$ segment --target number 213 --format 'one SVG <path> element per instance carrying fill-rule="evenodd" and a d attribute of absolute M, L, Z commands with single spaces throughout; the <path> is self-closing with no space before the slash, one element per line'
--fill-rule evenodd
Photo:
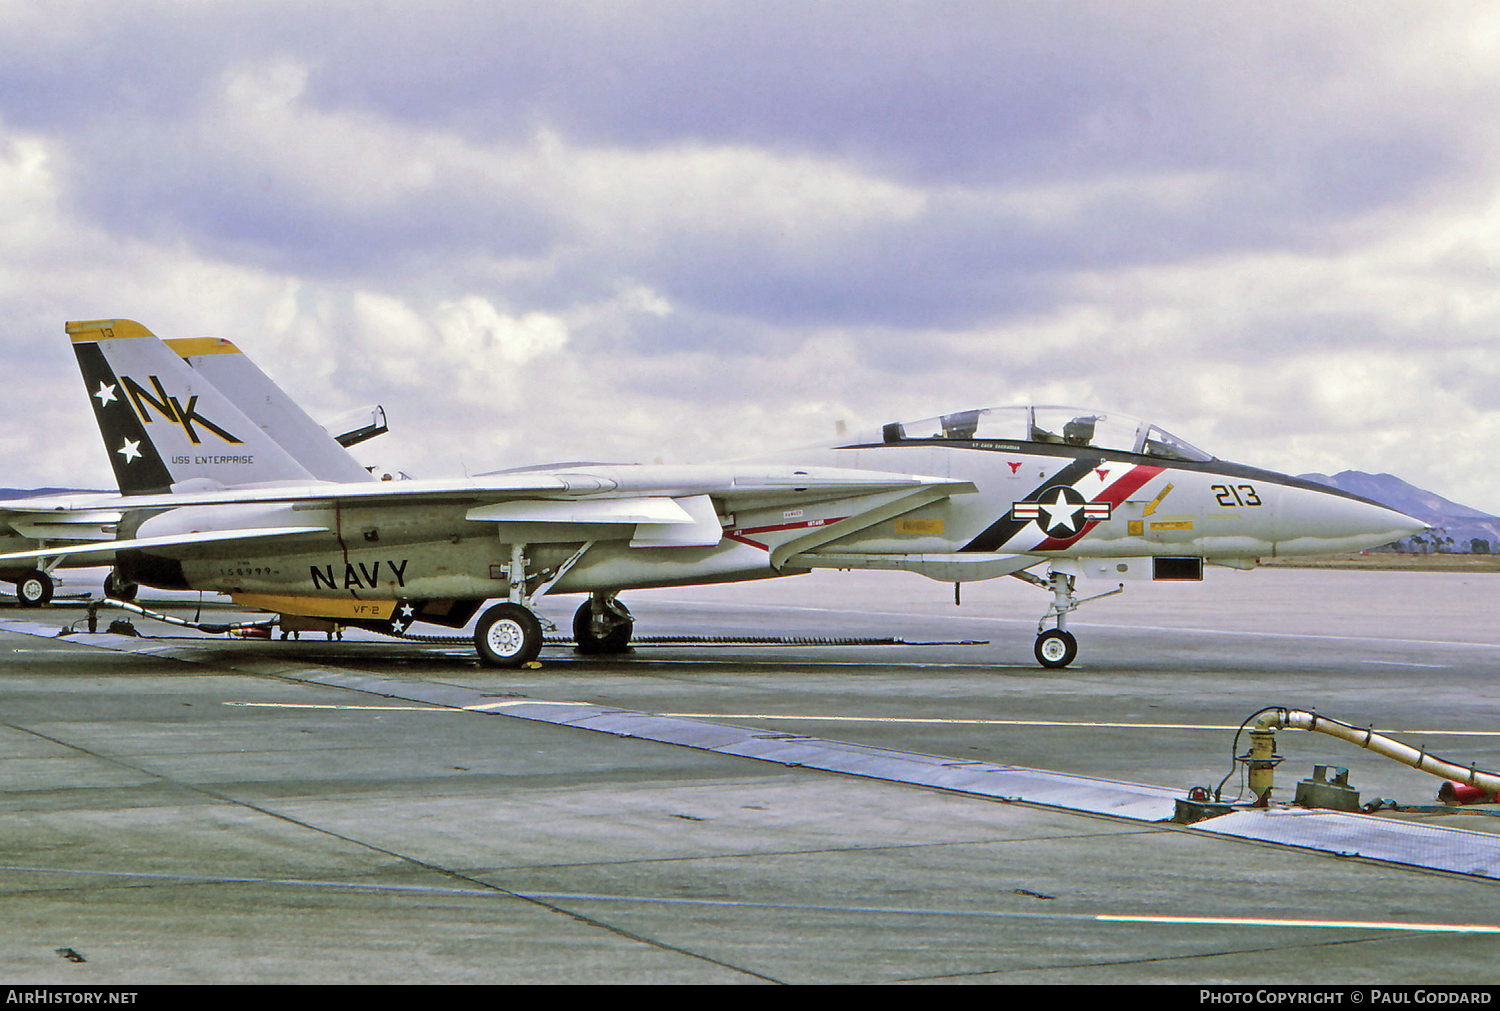
<path fill-rule="evenodd" d="M 1211 490 L 1215 492 L 1217 502 L 1223 507 L 1250 506 L 1261 506 L 1262 502 L 1252 485 L 1244 484 L 1239 486 L 1217 485 L 1211 486 Z"/>

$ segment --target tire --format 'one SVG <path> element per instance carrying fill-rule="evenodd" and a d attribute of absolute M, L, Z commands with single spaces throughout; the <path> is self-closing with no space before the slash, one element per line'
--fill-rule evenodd
<path fill-rule="evenodd" d="M 534 660 L 540 651 L 543 636 L 540 623 L 531 611 L 519 604 L 501 603 L 484 612 L 475 629 L 475 642 L 480 661 L 485 667 L 518 668 Z"/>
<path fill-rule="evenodd" d="M 39 570 L 33 570 L 17 581 L 16 592 L 20 605 L 24 607 L 38 607 L 47 604 L 53 597 L 54 585 L 50 576 Z"/>
<path fill-rule="evenodd" d="M 1076 657 L 1078 649 L 1076 639 L 1070 632 L 1054 629 L 1044 633 L 1037 638 L 1034 651 L 1037 661 L 1045 668 L 1063 668 L 1069 666 Z"/>
<path fill-rule="evenodd" d="M 590 655 L 617 654 L 627 652 L 633 631 L 633 621 L 623 619 L 612 625 L 607 633 L 601 637 L 595 634 L 592 627 L 592 600 L 585 600 L 575 613 L 573 623 L 574 639 L 578 653 Z"/>
<path fill-rule="evenodd" d="M 106 597 L 127 602 L 134 601 L 139 589 L 138 584 L 121 579 L 115 571 L 111 570 L 106 576 L 103 583 L 103 590 Z"/>

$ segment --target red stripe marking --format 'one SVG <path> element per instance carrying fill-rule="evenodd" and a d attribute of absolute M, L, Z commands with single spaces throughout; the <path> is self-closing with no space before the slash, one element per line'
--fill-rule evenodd
<path fill-rule="evenodd" d="M 1109 503 L 1112 511 L 1121 504 L 1132 494 L 1158 475 L 1164 472 L 1165 468 L 1147 465 L 1137 465 L 1107 488 L 1093 501 Z M 1056 551 L 1063 550 L 1077 542 L 1094 528 L 1098 521 L 1088 521 L 1077 533 L 1065 539 L 1047 538 L 1029 551 Z"/>
<path fill-rule="evenodd" d="M 769 546 L 744 535 L 759 534 L 797 529 L 808 529 L 826 526 L 839 522 L 849 517 L 843 516 L 832 518 L 818 519 L 749 528 L 725 528 L 723 536 L 728 539 L 770 552 Z"/>

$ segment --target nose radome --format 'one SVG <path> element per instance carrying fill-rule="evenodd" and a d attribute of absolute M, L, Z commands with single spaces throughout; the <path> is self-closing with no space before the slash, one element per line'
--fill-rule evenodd
<path fill-rule="evenodd" d="M 1372 502 L 1335 493 L 1288 487 L 1279 504 L 1277 519 L 1277 554 L 1324 554 L 1363 550 L 1416 534 L 1428 529 L 1428 524 L 1406 514 Z"/>

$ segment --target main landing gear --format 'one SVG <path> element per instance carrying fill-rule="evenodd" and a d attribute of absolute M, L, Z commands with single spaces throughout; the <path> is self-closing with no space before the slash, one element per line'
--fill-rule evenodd
<path fill-rule="evenodd" d="M 1025 571 L 1011 574 L 1053 593 L 1053 600 L 1039 622 L 1034 654 L 1039 664 L 1047 668 L 1063 668 L 1069 666 L 1077 656 L 1078 644 L 1073 634 L 1066 630 L 1066 616 L 1085 602 L 1124 592 L 1122 583 L 1116 589 L 1087 598 L 1078 598 L 1074 592 L 1077 574 L 1051 567 L 1045 579 Z M 1055 628 L 1047 629 L 1049 619 L 1055 620 Z"/>
<path fill-rule="evenodd" d="M 633 631 L 634 618 L 627 608 L 612 592 L 594 592 L 576 611 L 573 622 L 574 639 L 578 653 L 594 655 L 626 653 Z"/>
<path fill-rule="evenodd" d="M 506 602 L 490 607 L 481 617 L 475 631 L 476 646 L 481 662 L 486 666 L 511 668 L 520 667 L 535 660 L 542 646 L 543 634 L 540 619 L 527 607 L 518 603 Z"/>
<path fill-rule="evenodd" d="M 121 577 L 117 570 L 111 570 L 105 577 L 103 583 L 103 591 L 106 597 L 129 602 L 135 600 L 139 588 L 137 584 Z"/>
<path fill-rule="evenodd" d="M 542 620 L 523 603 L 507 602 L 490 607 L 481 617 L 475 631 L 476 647 L 482 662 L 487 666 L 513 668 L 523 666 L 536 658 L 543 642 Z M 578 608 L 573 620 L 573 630 L 578 652 L 590 655 L 626 653 L 633 631 L 634 618 L 625 606 L 612 593 L 596 592 Z"/>
<path fill-rule="evenodd" d="M 560 580 L 595 542 L 589 541 L 577 549 L 561 566 L 536 573 L 527 573 L 526 544 L 511 544 L 511 560 L 506 569 L 506 579 L 509 585 L 509 599 L 488 609 L 481 616 L 475 628 L 475 645 L 481 664 L 492 667 L 517 668 L 532 663 L 539 654 L 543 641 L 543 620 L 535 612 L 532 600 L 545 593 Z M 629 639 L 633 620 L 626 609 L 609 594 L 594 594 L 575 617 L 575 634 L 581 619 L 590 629 L 594 628 L 593 609 L 597 605 L 602 614 L 597 637 L 589 641 L 601 647 L 598 652 L 623 650 Z M 579 635 L 578 640 L 582 649 L 586 637 Z M 549 622 L 545 623 L 549 631 L 555 627 Z"/>

